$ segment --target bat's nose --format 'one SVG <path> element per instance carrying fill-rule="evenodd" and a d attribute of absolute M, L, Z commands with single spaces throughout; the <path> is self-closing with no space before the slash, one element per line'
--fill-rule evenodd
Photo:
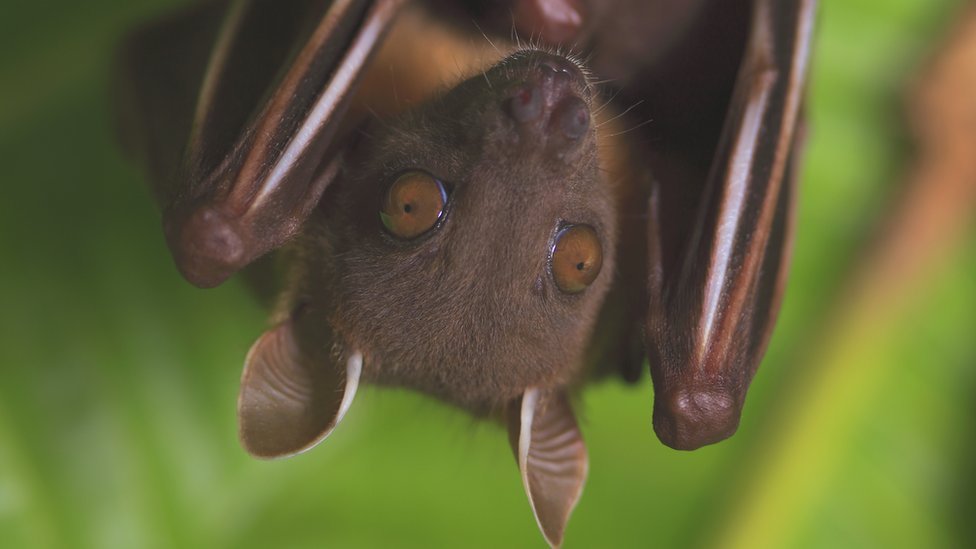
<path fill-rule="evenodd" d="M 519 129 L 561 150 L 571 148 L 590 130 L 591 114 L 585 97 L 588 93 L 585 76 L 575 64 L 564 58 L 550 54 L 538 53 L 533 55 L 523 81 L 515 87 L 506 100 L 506 111 L 518 125 Z"/>
<path fill-rule="evenodd" d="M 553 114 L 553 124 L 562 136 L 570 140 L 576 140 L 583 136 L 589 127 L 590 121 L 590 114 L 587 106 L 579 97 L 569 97 L 558 105 Z"/>

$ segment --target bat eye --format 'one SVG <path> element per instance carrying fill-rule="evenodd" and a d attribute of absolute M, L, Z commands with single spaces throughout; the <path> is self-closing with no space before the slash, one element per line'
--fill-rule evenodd
<path fill-rule="evenodd" d="M 602 250 L 600 242 L 594 229 L 587 225 L 572 225 L 563 229 L 557 234 L 551 255 L 551 269 L 556 284 L 563 293 L 575 294 L 583 291 L 593 282 L 599 273 L 602 266 Z"/>
<path fill-rule="evenodd" d="M 385 228 L 395 237 L 403 239 L 411 239 L 421 235 L 433 228 L 442 216 L 447 197 L 444 185 L 441 181 L 422 171 L 412 171 L 400 175 L 390 187 L 383 202 L 380 217 Z"/>

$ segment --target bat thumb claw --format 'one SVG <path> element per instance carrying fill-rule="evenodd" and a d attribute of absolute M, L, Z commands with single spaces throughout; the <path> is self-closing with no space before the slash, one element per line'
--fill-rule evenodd
<path fill-rule="evenodd" d="M 217 286 L 242 267 L 246 261 L 244 242 L 235 227 L 223 216 L 212 207 L 203 207 L 195 210 L 180 222 L 168 224 L 166 232 L 169 237 L 169 244 L 181 274 L 191 283 L 202 288 L 209 288 Z"/>
<path fill-rule="evenodd" d="M 679 450 L 694 450 L 703 446 L 719 442 L 733 435 L 738 427 L 742 407 L 730 391 L 722 389 L 681 388 L 655 397 L 653 425 L 658 438 L 669 447 Z"/>

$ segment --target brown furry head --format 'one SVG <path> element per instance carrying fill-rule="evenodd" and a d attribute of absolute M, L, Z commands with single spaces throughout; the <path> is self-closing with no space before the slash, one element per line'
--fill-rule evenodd
<path fill-rule="evenodd" d="M 294 313 L 286 323 L 294 341 L 294 356 L 276 349 L 280 360 L 327 362 L 314 368 L 334 368 L 341 378 L 343 360 L 357 353 L 362 355 L 364 381 L 416 389 L 481 415 L 502 408 L 530 387 L 557 388 L 573 383 L 581 375 L 585 349 L 614 271 L 616 221 L 612 200 L 599 173 L 591 110 L 592 92 L 582 69 L 569 59 L 537 51 L 521 51 L 418 109 L 368 128 L 351 154 L 347 169 L 330 189 L 297 244 L 298 266 L 285 306 Z M 410 239 L 397 238 L 382 224 L 379 211 L 392 183 L 404 172 L 426 173 L 442 182 L 447 195 L 442 215 L 431 230 Z M 552 257 L 558 234 L 572 225 L 592 227 L 602 253 L 602 267 L 590 285 L 578 293 L 563 292 L 553 277 Z M 249 357 L 248 366 L 265 355 L 257 345 Z"/>
<path fill-rule="evenodd" d="M 594 130 L 589 122 L 590 91 L 582 71 L 567 60 L 538 52 L 521 52 L 482 75 L 471 78 L 440 98 L 383 126 L 372 128 L 357 150 L 349 173 L 323 201 L 322 213 L 313 220 L 302 245 L 308 265 L 301 286 L 308 305 L 333 310 L 329 322 L 343 349 L 364 352 L 364 378 L 377 383 L 412 387 L 480 414 L 505 404 L 531 386 L 549 387 L 568 384 L 577 376 L 593 322 L 612 275 L 615 219 L 598 171 Z M 443 183 L 448 196 L 441 219 L 429 232 L 407 241 L 392 236 L 380 222 L 379 207 L 396 176 L 415 169 L 431 175 Z M 594 228 L 604 251 L 604 263 L 596 282 L 579 294 L 565 294 L 555 285 L 550 267 L 551 250 L 561 228 L 582 223 Z"/>

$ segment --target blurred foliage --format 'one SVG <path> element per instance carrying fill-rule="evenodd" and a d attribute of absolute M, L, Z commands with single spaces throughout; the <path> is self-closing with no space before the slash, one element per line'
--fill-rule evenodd
<path fill-rule="evenodd" d="M 121 158 L 113 139 L 107 85 L 112 47 L 126 27 L 178 4 L 176 0 L 56 2 L 5 1 L 0 26 L 0 144 L 4 182 L 0 208 L 0 547 L 320 547 L 542 546 L 503 433 L 414 394 L 367 388 L 327 445 L 285 462 L 260 462 L 247 457 L 236 442 L 235 401 L 242 357 L 265 323 L 264 313 L 236 282 L 204 293 L 180 280 L 164 247 L 156 213 L 137 170 Z M 976 535 L 969 513 L 976 503 L 974 400 L 976 385 L 976 231 L 885 313 L 859 312 L 844 334 L 831 333 L 834 318 L 845 318 L 843 284 L 895 199 L 910 146 L 902 126 L 903 88 L 932 50 L 960 4 L 958 0 L 824 0 L 821 9 L 809 109 L 810 130 L 792 278 L 771 349 L 758 376 L 737 437 L 693 453 L 674 452 L 656 441 L 650 427 L 652 391 L 647 380 L 633 389 L 609 382 L 587 392 L 582 414 L 591 457 L 591 477 L 567 534 L 567 546 L 642 547 L 652 546 L 857 547 L 973 546 Z"/>

